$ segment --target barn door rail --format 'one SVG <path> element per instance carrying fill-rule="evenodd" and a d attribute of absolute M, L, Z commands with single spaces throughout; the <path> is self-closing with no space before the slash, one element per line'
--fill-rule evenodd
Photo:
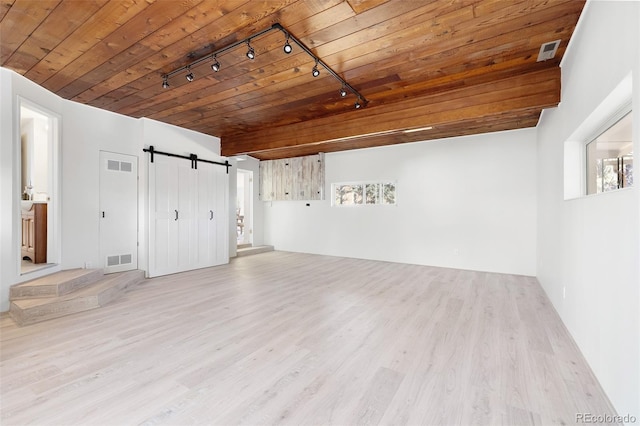
<path fill-rule="evenodd" d="M 154 146 L 152 145 L 147 148 L 143 148 L 143 152 L 147 152 L 150 153 L 150 162 L 153 163 L 154 161 L 154 155 L 162 155 L 166 156 L 186 159 L 191 161 L 191 169 L 197 169 L 197 163 L 200 162 L 223 166 L 226 167 L 226 173 L 229 174 L 229 168 L 233 166 L 226 159 L 224 163 L 216 161 L 198 158 L 196 154 L 183 155 L 165 152 L 155 150 Z"/>

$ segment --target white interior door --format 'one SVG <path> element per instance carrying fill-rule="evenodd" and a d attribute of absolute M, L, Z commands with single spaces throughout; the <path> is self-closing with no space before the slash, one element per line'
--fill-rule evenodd
<path fill-rule="evenodd" d="M 216 194 L 215 201 L 216 208 L 214 210 L 216 222 L 216 235 L 215 233 L 217 250 L 215 264 L 218 265 L 229 263 L 229 185 L 229 176 L 225 167 L 214 166 L 215 181 L 214 185 Z M 234 224 L 237 218 L 233 218 Z"/>
<path fill-rule="evenodd" d="M 178 200 L 178 182 L 177 178 L 178 170 L 178 161 L 172 158 L 156 156 L 153 163 L 149 163 L 149 208 L 150 216 L 149 221 L 150 225 L 149 236 L 149 277 L 171 273 L 177 271 L 178 235 L 178 222 L 179 214 L 177 210 Z"/>
<path fill-rule="evenodd" d="M 138 176 L 137 157 L 133 156 L 102 151 L 100 153 L 99 192 L 100 216 L 100 251 L 102 262 L 105 273 L 111 273 L 137 269 L 138 235 Z"/>
<path fill-rule="evenodd" d="M 198 190 L 197 191 L 198 179 L 197 170 L 192 168 L 190 162 L 184 160 L 178 161 L 178 203 L 176 216 L 178 227 L 178 270 L 183 271 L 194 269 L 198 264 L 198 235 L 196 211 Z"/>
<path fill-rule="evenodd" d="M 202 266 L 211 266 L 216 264 L 217 254 L 218 250 L 216 236 L 218 219 L 216 215 L 217 208 L 216 201 L 217 195 L 215 166 L 207 163 L 200 163 L 198 167 L 198 243 L 200 262 Z"/>

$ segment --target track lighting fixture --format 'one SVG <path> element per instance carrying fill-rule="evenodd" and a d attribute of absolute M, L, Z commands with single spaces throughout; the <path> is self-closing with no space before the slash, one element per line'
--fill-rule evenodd
<path fill-rule="evenodd" d="M 293 51 L 292 47 L 289 42 L 289 37 L 287 34 L 287 38 L 283 47 L 283 49 L 284 53 L 289 54 Z"/>
<path fill-rule="evenodd" d="M 250 40 L 247 40 L 247 44 L 248 48 L 246 55 L 250 60 L 253 60 L 255 57 L 255 52 L 253 48 L 253 47 L 250 46 Z"/>
<path fill-rule="evenodd" d="M 357 98 L 354 105 L 355 109 L 359 109 L 367 105 L 367 100 L 352 86 L 347 82 L 330 67 L 326 64 L 298 39 L 287 31 L 283 26 L 278 23 L 274 23 L 271 27 L 259 31 L 242 40 L 238 40 L 231 44 L 193 61 L 186 65 L 180 67 L 162 75 L 162 88 L 167 89 L 170 87 L 169 78 L 179 73 L 186 72 L 185 77 L 190 83 L 196 78 L 190 68 L 206 61 L 211 60 L 211 68 L 213 72 L 220 72 L 221 65 L 217 58 L 217 56 L 246 43 L 247 47 L 246 55 L 248 59 L 254 60 L 256 56 L 256 52 L 249 42 L 253 39 L 271 31 L 278 30 L 282 32 L 286 37 L 283 47 L 284 54 L 289 54 L 293 52 L 293 48 L 292 44 L 295 44 L 316 62 L 312 69 L 312 76 L 317 78 L 320 74 L 320 66 L 324 69 L 342 85 L 339 91 L 340 97 L 344 98 L 350 93 L 354 94 Z"/>
<path fill-rule="evenodd" d="M 214 72 L 218 72 L 219 71 L 221 66 L 219 62 L 215 56 L 213 58 L 214 62 L 211 66 L 211 67 Z"/>
<path fill-rule="evenodd" d="M 192 82 L 194 79 L 195 78 L 193 73 L 191 72 L 189 68 L 187 68 L 188 74 L 186 74 L 185 78 L 186 78 L 188 82 Z"/>

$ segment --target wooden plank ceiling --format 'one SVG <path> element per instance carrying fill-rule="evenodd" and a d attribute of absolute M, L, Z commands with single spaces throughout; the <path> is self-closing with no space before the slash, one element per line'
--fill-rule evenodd
<path fill-rule="evenodd" d="M 560 99 L 560 62 L 585 2 L 574 0 L 208 0 L 2 0 L 0 7 L 0 64 L 68 99 L 134 117 L 146 117 L 221 137 L 223 155 L 248 154 L 263 160 L 535 126 L 543 108 L 556 106 Z M 245 57 L 246 48 L 243 44 L 218 56 L 223 69 L 214 74 L 208 61 L 192 69 L 196 80 L 187 83 L 183 72 L 171 77 L 169 89 L 162 89 L 162 75 L 277 23 L 281 24 L 370 101 L 365 108 L 354 110 L 355 96 L 339 97 L 340 84 L 325 71 L 315 78 L 310 75 L 315 61 L 295 45 L 293 54 L 283 54 L 284 35 L 277 30 L 251 40 L 257 56 L 252 62 Z M 542 62 L 535 61 L 541 44 L 561 39 L 556 58 Z M 432 129 L 406 132 L 427 127 Z"/>

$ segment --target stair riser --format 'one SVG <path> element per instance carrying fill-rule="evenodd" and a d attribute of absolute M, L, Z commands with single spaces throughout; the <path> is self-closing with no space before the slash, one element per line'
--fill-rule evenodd
<path fill-rule="evenodd" d="M 57 285 L 52 285 L 48 286 L 36 286 L 32 287 L 10 288 L 10 300 L 20 300 L 34 298 L 53 297 L 57 296 Z"/>
<path fill-rule="evenodd" d="M 237 251 L 237 257 L 247 256 L 251 255 L 264 253 L 267 252 L 274 251 L 274 248 L 271 246 L 266 246 L 262 247 L 258 247 L 240 251 Z"/>
<path fill-rule="evenodd" d="M 35 286 L 23 285 L 10 288 L 10 300 L 19 300 L 49 297 L 55 297 L 67 294 L 92 284 L 100 280 L 104 277 L 102 270 L 96 270 L 81 276 L 65 281 L 49 285 L 33 285 Z"/>
<path fill-rule="evenodd" d="M 10 316 L 21 326 L 28 325 L 69 315 L 76 313 L 98 308 L 107 304 L 121 295 L 126 291 L 136 285 L 144 279 L 144 271 L 136 271 L 117 276 L 110 279 L 100 275 L 111 284 L 98 293 L 91 296 L 84 296 L 56 302 L 52 300 L 52 302 L 42 305 L 26 308 L 22 308 L 12 303 L 10 309 Z"/>
<path fill-rule="evenodd" d="M 118 297 L 123 293 L 132 288 L 145 278 L 143 273 L 142 273 L 134 276 L 127 277 L 123 277 L 119 279 L 117 284 L 110 288 L 98 294 L 98 302 L 101 307 Z"/>
<path fill-rule="evenodd" d="M 74 280 L 68 281 L 59 285 L 58 290 L 58 295 L 64 295 L 78 290 L 94 283 L 104 278 L 104 274 L 102 270 L 97 270 L 91 274 L 80 277 Z"/>
<path fill-rule="evenodd" d="M 28 325 L 72 314 L 97 308 L 100 306 L 97 297 L 87 297 L 89 298 L 75 299 L 59 303 L 55 303 L 23 310 L 12 304 L 10 310 L 11 317 L 21 326 Z"/>

